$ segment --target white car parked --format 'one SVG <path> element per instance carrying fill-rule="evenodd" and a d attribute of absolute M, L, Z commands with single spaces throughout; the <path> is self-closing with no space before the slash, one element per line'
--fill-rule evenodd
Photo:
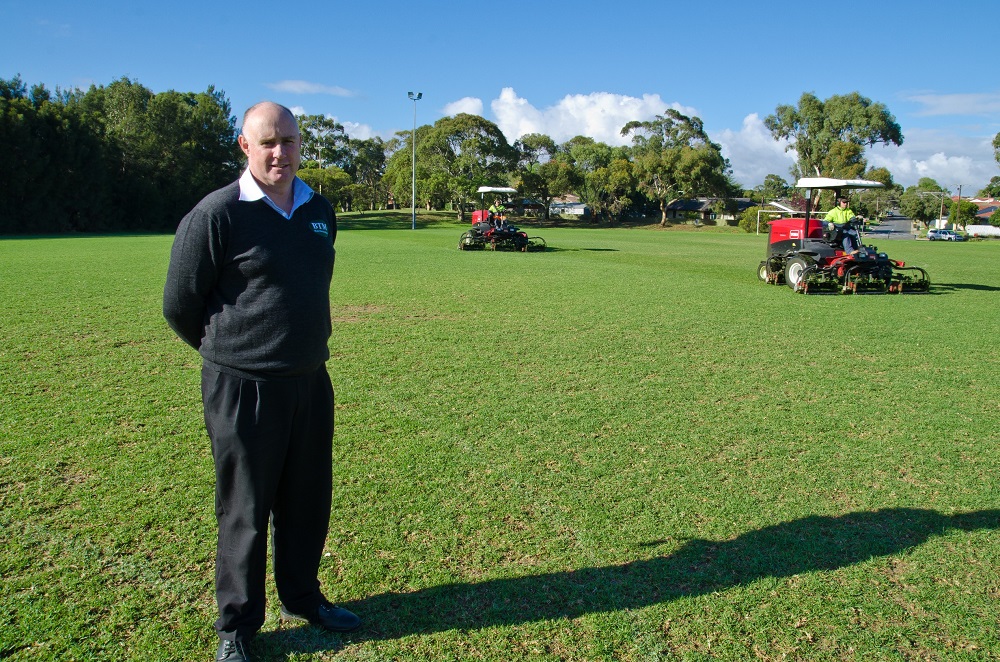
<path fill-rule="evenodd" d="M 929 229 L 927 235 L 927 239 L 930 241 L 940 240 L 945 241 L 964 241 L 965 237 L 952 230 L 946 229 Z"/>

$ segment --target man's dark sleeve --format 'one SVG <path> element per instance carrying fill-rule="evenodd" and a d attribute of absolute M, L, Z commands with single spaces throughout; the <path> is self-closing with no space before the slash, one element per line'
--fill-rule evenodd
<path fill-rule="evenodd" d="M 218 277 L 218 269 L 223 256 L 222 240 L 219 225 L 211 216 L 196 208 L 181 221 L 173 243 L 163 297 L 163 314 L 167 322 L 180 339 L 196 349 L 200 347 L 206 323 L 206 311 L 208 299 Z"/>

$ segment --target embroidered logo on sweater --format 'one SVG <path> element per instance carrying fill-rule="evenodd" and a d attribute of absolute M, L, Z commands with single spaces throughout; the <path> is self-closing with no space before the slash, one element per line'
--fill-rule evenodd
<path fill-rule="evenodd" d="M 329 236 L 329 230 L 327 224 L 324 222 L 318 221 L 316 222 L 311 222 L 311 224 L 313 231 L 324 236 Z"/>

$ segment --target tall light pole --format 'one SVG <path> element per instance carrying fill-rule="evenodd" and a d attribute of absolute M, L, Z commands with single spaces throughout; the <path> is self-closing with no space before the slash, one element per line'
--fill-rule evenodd
<path fill-rule="evenodd" d="M 414 102 L 414 111 L 413 130 L 411 139 L 412 149 L 412 187 L 411 208 L 412 212 L 411 225 L 411 229 L 416 229 L 416 219 L 415 206 L 416 202 L 415 183 L 415 144 L 416 116 L 416 102 L 422 98 L 422 93 L 418 93 L 408 92 L 408 98 Z"/>
<path fill-rule="evenodd" d="M 961 203 L 962 196 L 961 195 L 963 184 L 958 184 L 957 186 L 958 192 L 957 201 L 955 205 L 955 214 L 952 220 L 952 225 L 954 230 L 958 231 L 959 227 L 958 222 L 960 217 Z"/>

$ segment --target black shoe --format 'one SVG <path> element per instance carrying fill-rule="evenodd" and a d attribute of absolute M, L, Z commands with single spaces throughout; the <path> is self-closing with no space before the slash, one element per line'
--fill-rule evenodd
<path fill-rule="evenodd" d="M 323 602 L 311 612 L 303 614 L 293 614 L 283 606 L 280 609 L 281 619 L 287 621 L 303 621 L 333 632 L 349 632 L 358 628 L 362 622 L 358 616 L 346 609 L 327 602 Z"/>
<path fill-rule="evenodd" d="M 247 651 L 246 642 L 222 640 L 219 646 L 216 657 L 216 662 L 251 662 L 251 657 Z"/>

